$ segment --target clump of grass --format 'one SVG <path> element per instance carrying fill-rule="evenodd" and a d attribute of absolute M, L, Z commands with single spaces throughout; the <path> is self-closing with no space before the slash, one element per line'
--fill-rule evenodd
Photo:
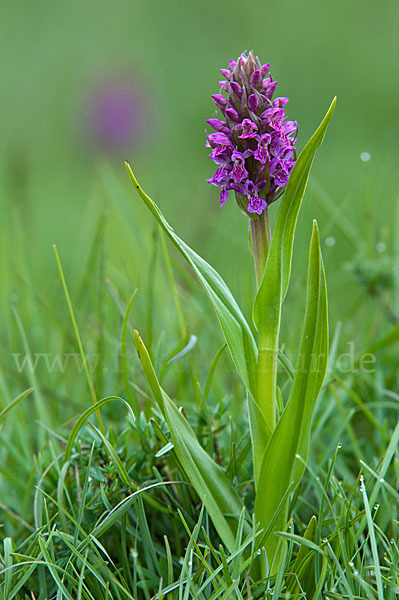
<path fill-rule="evenodd" d="M 303 598 L 394 599 L 399 588 L 398 518 L 398 457 L 399 427 L 397 423 L 397 326 L 380 317 L 381 337 L 364 343 L 349 370 L 339 368 L 339 352 L 345 348 L 344 334 L 338 324 L 330 345 L 328 374 L 316 404 L 312 427 L 312 445 L 309 457 L 301 460 L 305 471 L 299 487 L 286 493 L 288 525 L 273 532 L 278 558 L 272 570 L 264 547 L 265 533 L 252 517 L 256 495 L 248 418 L 242 410 L 244 390 L 227 356 L 225 345 L 209 325 L 213 318 L 207 305 L 193 293 L 195 285 L 182 266 L 170 257 L 161 232 L 155 230 L 151 240 L 139 239 L 139 244 L 154 248 L 133 286 L 127 274 L 103 258 L 105 220 L 100 216 L 92 223 L 91 245 L 70 278 L 56 255 L 62 284 L 48 297 L 41 291 L 28 290 L 27 303 L 13 302 L 14 327 L 8 336 L 13 347 L 21 351 L 13 370 L 8 366 L 0 372 L 0 386 L 8 400 L 1 410 L 0 465 L 2 526 L 0 530 L 0 595 L 7 600 L 82 599 L 230 599 Z M 231 548 L 226 545 L 190 481 L 153 388 L 143 375 L 134 348 L 134 327 L 142 325 L 154 373 L 160 384 L 183 403 L 178 412 L 189 422 L 196 440 L 242 498 L 244 507 L 236 516 L 236 533 Z M 293 377 L 290 348 L 280 348 L 278 406 Z M 377 356 L 374 370 L 361 369 L 362 356 L 367 353 Z M 53 353 L 38 355 L 37 348 L 51 337 Z M 29 330 L 31 307 L 36 307 L 36 328 Z M 71 354 L 74 361 L 61 362 Z"/>
<path fill-rule="evenodd" d="M 81 393 L 86 408 L 72 420 L 80 424 L 71 437 L 71 423 L 44 429 L 45 443 L 38 448 L 37 437 L 22 438 L 29 424 L 20 416 L 30 412 L 28 390 L 3 410 L 2 461 L 1 595 L 8 599 L 53 598 L 208 598 L 377 598 L 395 598 L 398 586 L 397 504 L 397 399 L 389 387 L 393 371 L 382 361 L 372 376 L 361 371 L 343 375 L 331 368 L 318 405 L 313 426 L 313 448 L 302 483 L 289 506 L 290 527 L 277 536 L 287 541 L 276 572 L 260 578 L 254 570 L 254 557 L 265 560 L 259 545 L 261 533 L 255 526 L 245 535 L 240 527 L 235 552 L 226 550 L 174 454 L 168 428 L 142 376 L 136 370 L 133 383 L 129 372 L 128 385 L 141 410 L 134 420 L 128 407 L 115 397 L 89 408 L 90 390 Z M 227 361 L 222 346 L 207 374 L 199 363 L 201 356 L 196 347 L 174 363 L 180 385 L 186 392 L 185 411 L 203 448 L 219 463 L 251 508 L 254 497 L 248 424 L 237 408 L 243 396 L 237 383 L 226 389 L 219 361 Z M 132 344 L 130 324 L 134 313 L 124 319 L 129 304 L 110 296 L 110 301 L 120 313 L 120 329 L 127 345 Z M 172 346 L 159 348 L 158 370 L 168 376 L 167 361 L 174 352 Z M 110 376 L 123 398 L 127 375 L 122 372 L 105 376 L 105 387 Z M 103 411 L 104 435 L 96 422 L 96 408 Z M 12 434 L 25 422 L 24 429 L 17 438 Z M 391 347 L 383 344 L 380 353 L 390 353 Z M 75 380 L 86 380 L 82 371 Z M 63 466 L 66 449 L 71 453 Z M 18 375 L 22 385 L 26 373 Z"/>

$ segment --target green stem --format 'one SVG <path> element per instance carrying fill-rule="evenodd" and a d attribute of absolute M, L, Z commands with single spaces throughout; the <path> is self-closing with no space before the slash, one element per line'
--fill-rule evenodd
<path fill-rule="evenodd" d="M 258 357 L 255 398 L 270 431 L 273 432 L 276 422 L 276 398 L 277 376 L 278 338 L 278 331 L 280 319 L 279 312 L 280 308 L 274 305 L 276 313 L 272 320 L 273 328 L 259 331 L 258 352 Z M 271 233 L 268 208 L 267 206 L 263 213 L 255 219 L 251 219 L 251 239 L 255 270 L 257 289 L 261 286 L 271 242 Z"/>
<path fill-rule="evenodd" d="M 262 281 L 269 249 L 271 240 L 271 230 L 270 228 L 268 206 L 257 218 L 250 220 L 252 248 L 253 252 L 257 288 L 258 290 Z"/>

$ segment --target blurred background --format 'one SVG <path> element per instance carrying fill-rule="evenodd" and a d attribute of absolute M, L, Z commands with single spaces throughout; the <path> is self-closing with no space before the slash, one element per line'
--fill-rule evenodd
<path fill-rule="evenodd" d="M 165 319 L 173 307 L 172 294 L 165 291 L 165 266 L 156 257 L 156 228 L 131 186 L 122 161 L 127 157 L 143 187 L 159 206 L 180 236 L 220 271 L 248 315 L 254 290 L 251 258 L 248 249 L 246 219 L 239 213 L 232 196 L 222 210 L 218 205 L 218 190 L 205 182 L 214 171 L 205 146 L 205 120 L 215 113 L 210 94 L 218 92 L 219 69 L 246 49 L 253 49 L 263 62 L 270 62 L 272 76 L 279 81 L 277 95 L 289 96 L 288 117 L 299 122 L 298 148 L 302 148 L 324 115 L 334 95 L 339 97 L 336 112 L 325 140 L 316 157 L 297 232 L 292 286 L 287 300 L 285 336 L 297 340 L 300 327 L 292 327 L 295 316 L 303 314 L 306 259 L 313 217 L 319 220 L 329 288 L 331 326 L 344 321 L 342 344 L 359 339 L 364 347 L 397 321 L 398 309 L 394 273 L 398 248 L 398 208 L 399 4 L 396 0 L 382 2 L 337 0 L 333 3 L 253 0 L 249 3 L 204 0 L 200 2 L 115 0 L 92 3 L 37 0 L 33 3 L 10 2 L 3 5 L 0 26 L 1 53 L 0 226 L 1 324 L 3 389 L 14 388 L 15 364 L 11 354 L 21 352 L 22 338 L 11 308 L 20 316 L 31 351 L 51 353 L 70 326 L 51 245 L 56 243 L 86 341 L 99 325 L 92 314 L 102 294 L 121 295 L 125 303 L 134 288 L 139 287 L 136 318 L 154 339 L 171 326 Z M 174 251 L 170 250 L 191 331 L 197 334 L 209 326 L 208 336 L 222 339 L 215 327 L 208 325 L 209 307 Z M 102 308 L 110 337 L 120 335 L 107 310 Z"/>

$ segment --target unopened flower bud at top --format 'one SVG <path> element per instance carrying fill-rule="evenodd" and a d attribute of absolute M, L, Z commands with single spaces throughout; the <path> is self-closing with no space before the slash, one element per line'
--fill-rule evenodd
<path fill-rule="evenodd" d="M 230 189 L 234 191 L 238 205 L 243 212 L 254 217 L 263 213 L 266 207 L 278 198 L 284 190 L 296 160 L 295 148 L 297 132 L 297 122 L 287 120 L 284 108 L 289 98 L 284 97 L 272 99 L 278 82 L 269 75 L 270 64 L 262 64 L 252 51 L 243 54 L 235 61 L 230 59 L 228 69 L 220 69 L 226 80 L 221 82 L 219 93 L 211 96 L 222 114 L 206 121 L 218 133 L 212 133 L 207 136 L 207 144 L 212 150 L 210 156 L 218 166 L 216 173 L 208 182 L 221 188 L 220 197 L 220 205 L 225 204 Z"/>

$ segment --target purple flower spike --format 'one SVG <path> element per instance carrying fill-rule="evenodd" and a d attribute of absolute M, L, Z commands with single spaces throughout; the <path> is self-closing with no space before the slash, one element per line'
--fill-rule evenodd
<path fill-rule="evenodd" d="M 258 58 L 252 52 L 242 54 L 236 61 L 230 60 L 228 69 L 220 69 L 226 81 L 221 82 L 221 93 L 211 96 L 225 119 L 213 118 L 206 121 L 216 131 L 207 136 L 207 146 L 212 149 L 210 156 L 218 166 L 214 175 L 208 182 L 221 188 L 220 199 L 221 207 L 226 201 L 229 190 L 234 190 L 239 208 L 253 219 L 259 217 L 268 206 L 280 196 L 287 183 L 296 160 L 295 147 L 297 131 L 297 122 L 287 120 L 284 108 L 289 98 L 281 97 L 272 99 L 277 83 L 269 74 L 270 64 L 261 64 Z"/>

